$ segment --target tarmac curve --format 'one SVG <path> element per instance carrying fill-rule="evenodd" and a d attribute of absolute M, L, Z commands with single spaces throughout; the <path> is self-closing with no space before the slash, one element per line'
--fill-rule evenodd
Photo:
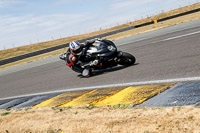
<path fill-rule="evenodd" d="M 78 74 L 70 70 L 70 68 L 66 67 L 65 62 L 58 59 L 58 56 L 36 62 L 30 63 L 16 67 L 0 71 L 0 92 L 0 98 L 12 97 L 37 93 L 42 93 L 54 91 L 57 92 L 65 90 L 72 90 L 78 88 L 85 88 L 95 86 L 109 85 L 143 82 L 149 81 L 171 79 L 195 77 L 200 77 L 200 52 L 200 26 L 199 24 L 200 20 L 198 20 L 158 30 L 127 38 L 115 41 L 118 46 L 118 49 L 132 54 L 136 57 L 137 61 L 135 65 L 126 68 L 120 67 L 118 69 L 110 70 L 98 75 L 88 78 L 81 78 L 77 76 Z"/>

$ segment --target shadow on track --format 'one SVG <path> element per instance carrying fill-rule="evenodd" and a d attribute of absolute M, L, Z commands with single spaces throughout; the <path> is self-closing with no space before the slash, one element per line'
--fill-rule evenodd
<path fill-rule="evenodd" d="M 83 77 L 79 75 L 78 76 L 78 77 L 83 78 L 88 78 L 97 76 L 105 73 L 106 72 L 112 72 L 127 68 L 133 66 L 137 65 L 140 63 L 135 63 L 135 64 L 128 66 L 118 66 L 110 68 L 98 70 L 94 70 L 92 75 L 89 77 Z"/>

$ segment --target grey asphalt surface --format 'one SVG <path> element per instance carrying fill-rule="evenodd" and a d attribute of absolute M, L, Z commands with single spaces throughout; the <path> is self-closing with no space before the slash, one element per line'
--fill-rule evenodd
<path fill-rule="evenodd" d="M 200 106 L 200 82 L 186 82 L 184 83 L 180 83 L 167 90 L 160 94 L 156 96 L 151 99 L 148 100 L 140 105 L 140 107 L 161 107 L 178 106 L 182 106 L 191 105 Z"/>
<path fill-rule="evenodd" d="M 65 62 L 58 59 L 58 56 L 36 62 L 30 63 L 16 67 L 0 71 L 0 98 L 4 98 L 29 94 L 46 92 L 51 91 L 84 87 L 93 86 L 114 84 L 145 81 L 154 80 L 159 80 L 180 78 L 193 77 L 200 77 L 200 20 L 196 20 L 191 22 L 166 28 L 127 38 L 119 40 L 115 42 L 118 46 L 118 49 L 133 54 L 137 60 L 136 65 L 129 67 L 113 71 L 107 71 L 102 74 L 98 75 L 88 78 L 81 78 L 77 77 L 78 74 L 74 72 L 69 68 L 65 66 Z"/>

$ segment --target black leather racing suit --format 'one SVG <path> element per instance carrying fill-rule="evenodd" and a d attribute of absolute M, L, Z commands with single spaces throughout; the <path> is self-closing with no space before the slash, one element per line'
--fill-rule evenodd
<path fill-rule="evenodd" d="M 66 53 L 62 54 L 60 57 L 60 59 L 62 59 L 66 61 L 66 65 L 70 67 L 70 68 L 76 72 L 81 73 L 83 72 L 84 68 L 82 68 L 80 63 L 84 63 L 86 64 L 95 59 L 95 57 L 89 57 L 91 58 L 87 57 L 89 58 L 86 57 L 86 52 L 91 45 L 92 47 L 92 45 L 95 41 L 97 39 L 91 39 L 93 40 L 88 40 L 84 43 L 86 44 L 81 44 L 82 52 L 82 54 L 80 55 L 76 55 L 72 53 L 70 49 L 68 49 Z M 65 55 L 65 58 L 61 57 L 61 56 Z"/>

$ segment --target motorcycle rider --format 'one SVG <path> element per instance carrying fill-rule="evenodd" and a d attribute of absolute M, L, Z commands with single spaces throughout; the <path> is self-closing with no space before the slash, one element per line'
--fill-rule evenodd
<path fill-rule="evenodd" d="M 86 53 L 90 46 L 93 46 L 93 42 L 94 44 L 97 40 L 98 41 L 102 40 L 98 38 L 96 39 L 88 40 L 84 43 L 86 44 L 81 44 L 77 41 L 73 41 L 69 43 L 69 48 L 66 53 L 63 54 L 59 56 L 59 58 L 66 61 L 66 65 L 70 67 L 74 71 L 82 74 L 82 76 L 86 77 L 90 75 L 91 73 L 91 69 L 88 68 L 95 65 L 98 65 L 99 61 L 96 57 L 89 56 L 91 57 L 86 56 Z"/>

